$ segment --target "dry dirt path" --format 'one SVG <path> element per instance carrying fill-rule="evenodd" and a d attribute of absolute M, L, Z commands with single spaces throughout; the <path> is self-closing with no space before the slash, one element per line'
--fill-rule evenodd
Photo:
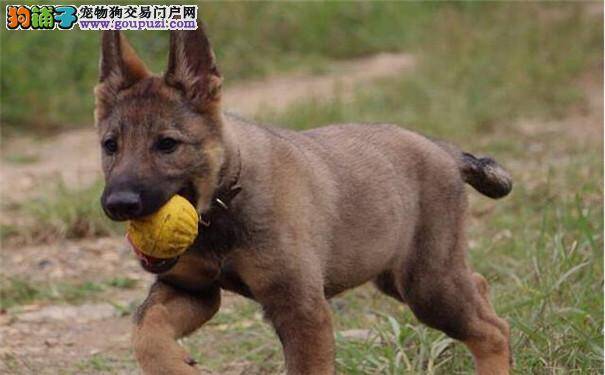
<path fill-rule="evenodd" d="M 2 249 L 1 273 L 3 278 L 21 278 L 38 285 L 77 285 L 82 288 L 82 283 L 104 285 L 118 278 L 132 280 L 136 285 L 124 289 L 106 288 L 77 303 L 51 302 L 26 305 L 0 314 L 0 373 L 55 374 L 60 370 L 66 373 L 132 373 L 134 367 L 130 353 L 128 313 L 143 297 L 153 277 L 143 272 L 121 238 L 103 238 L 74 241 L 59 241 L 54 243 Z M 48 187 L 61 179 L 68 187 L 81 188 L 88 186 L 100 177 L 97 139 L 92 125 L 86 128 L 67 131 L 42 140 L 31 137 L 16 137 L 5 141 L 0 152 L 0 190 L 4 207 L 16 202 L 45 194 Z M 275 76 L 262 80 L 235 85 L 226 89 L 224 100 L 226 108 L 250 117 L 262 110 L 279 111 L 301 99 L 330 98 L 337 94 L 352 92 L 355 86 L 374 80 L 403 73 L 413 66 L 414 59 L 408 54 L 381 54 L 366 58 L 333 64 L 329 73 L 320 75 L 292 74 Z M 109 366 L 104 362 L 107 357 L 115 359 Z M 224 305 L 229 305 L 233 299 L 227 295 Z M 29 161 L 19 163 L 14 160 L 25 158 Z M 236 365 L 232 372 L 240 373 Z"/>

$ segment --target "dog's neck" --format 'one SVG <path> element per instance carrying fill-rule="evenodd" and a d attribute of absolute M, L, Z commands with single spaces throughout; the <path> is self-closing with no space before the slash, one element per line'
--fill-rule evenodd
<path fill-rule="evenodd" d="M 215 195 L 223 195 L 234 189 L 239 187 L 239 182 L 241 174 L 242 164 L 240 149 L 238 143 L 229 123 L 224 119 L 222 120 L 223 132 L 224 156 L 223 164 L 219 172 L 218 183 Z"/>
<path fill-rule="evenodd" d="M 232 199 L 241 191 L 240 179 L 241 173 L 241 158 L 239 152 L 238 148 L 229 160 L 229 164 L 226 163 L 219 176 L 219 183 L 214 195 L 212 204 L 217 205 L 226 210 L 230 207 Z"/>
<path fill-rule="evenodd" d="M 242 240 L 244 232 L 231 201 L 238 195 L 242 188 L 240 181 L 242 166 L 242 160 L 239 148 L 233 135 L 228 128 L 224 129 L 224 161 L 219 173 L 218 184 L 208 208 L 205 212 L 200 213 L 200 224 L 198 236 L 192 247 L 204 253 L 211 253 L 220 258 Z"/>
<path fill-rule="evenodd" d="M 201 225 L 209 226 L 213 216 L 223 211 L 228 211 L 232 200 L 241 191 L 240 180 L 242 162 L 239 148 L 234 136 L 229 127 L 229 124 L 223 121 L 223 162 L 218 172 L 216 187 L 207 208 L 200 212 Z"/>

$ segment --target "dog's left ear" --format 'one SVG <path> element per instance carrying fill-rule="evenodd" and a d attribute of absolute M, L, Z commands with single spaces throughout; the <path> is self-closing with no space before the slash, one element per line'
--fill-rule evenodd
<path fill-rule="evenodd" d="M 222 81 L 221 76 L 216 66 L 215 57 L 208 39 L 201 24 L 197 30 L 187 31 L 171 31 L 170 38 L 170 47 L 168 67 L 165 76 L 165 80 L 168 85 L 180 89 L 192 105 L 200 112 L 205 112 L 216 110 L 220 101 Z"/>
<path fill-rule="evenodd" d="M 125 36 L 118 31 L 114 30 L 107 30 L 103 32 L 101 40 L 101 53 L 99 67 L 99 83 L 95 88 L 95 117 L 97 121 L 106 117 L 111 110 L 119 92 L 130 87 L 139 81 L 150 76 L 151 74 L 145 65 L 128 42 Z"/>
<path fill-rule="evenodd" d="M 127 41 L 126 37 L 116 30 L 107 30 L 103 31 L 101 43 L 101 50 L 99 82 L 112 86 L 118 91 L 127 88 L 133 84 L 151 75 L 148 69 Z"/>

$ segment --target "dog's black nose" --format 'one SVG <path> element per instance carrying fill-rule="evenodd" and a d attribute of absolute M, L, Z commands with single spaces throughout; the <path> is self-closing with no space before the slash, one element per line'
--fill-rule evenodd
<path fill-rule="evenodd" d="M 105 201 L 104 207 L 111 218 L 118 220 L 125 220 L 139 216 L 142 211 L 142 203 L 140 194 L 132 191 L 117 191 L 109 194 Z"/>

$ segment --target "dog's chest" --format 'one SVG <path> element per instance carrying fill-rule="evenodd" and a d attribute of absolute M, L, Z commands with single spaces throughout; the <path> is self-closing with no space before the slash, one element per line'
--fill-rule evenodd
<path fill-rule="evenodd" d="M 196 291 L 204 289 L 211 285 L 218 284 L 221 288 L 241 295 L 250 298 L 254 298 L 250 289 L 228 260 L 221 259 L 214 254 L 209 253 L 205 254 L 189 254 L 182 257 L 174 268 L 164 274 L 160 275 L 158 278 L 184 290 Z"/>
<path fill-rule="evenodd" d="M 222 265 L 219 276 L 218 281 L 221 288 L 241 295 L 249 298 L 253 298 L 252 292 L 249 287 L 232 266 L 228 263 Z"/>
<path fill-rule="evenodd" d="M 210 254 L 207 256 L 200 256 L 200 254 L 192 253 L 188 252 L 182 256 L 171 270 L 158 276 L 158 279 L 185 290 L 194 291 L 202 290 L 215 283 L 220 274 L 220 260 Z"/>
<path fill-rule="evenodd" d="M 245 226 L 236 218 L 229 213 L 215 216 L 209 226 L 200 226 L 199 234 L 191 248 L 184 254 L 172 270 L 160 276 L 160 279 L 167 281 L 181 288 L 194 291 L 205 288 L 211 284 L 218 284 L 222 288 L 248 297 L 252 296 L 248 287 L 238 274 L 231 262 L 232 255 L 247 241 Z"/>

